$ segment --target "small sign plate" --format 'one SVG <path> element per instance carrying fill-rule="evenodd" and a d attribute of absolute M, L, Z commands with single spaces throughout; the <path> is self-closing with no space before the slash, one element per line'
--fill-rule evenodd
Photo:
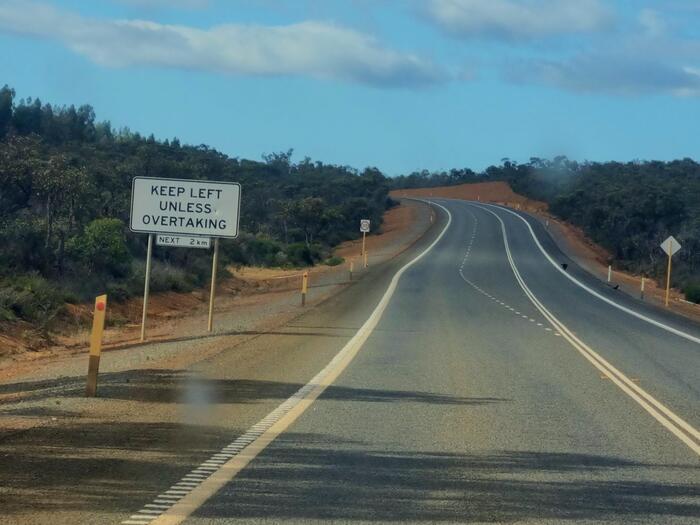
<path fill-rule="evenodd" d="M 207 237 L 176 236 L 174 235 L 158 234 L 156 237 L 156 245 L 161 246 L 172 247 L 195 248 L 208 249 L 211 245 L 211 239 Z"/>

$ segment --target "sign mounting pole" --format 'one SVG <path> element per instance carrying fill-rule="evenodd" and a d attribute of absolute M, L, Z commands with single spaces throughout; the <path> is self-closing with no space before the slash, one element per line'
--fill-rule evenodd
<path fill-rule="evenodd" d="M 370 230 L 370 219 L 360 219 L 360 230 L 363 234 L 362 241 L 362 251 L 361 255 L 363 259 L 363 267 L 367 269 L 367 263 L 366 240 L 366 235 Z"/>
<path fill-rule="evenodd" d="M 209 307 L 208 322 L 208 331 L 212 333 L 213 327 L 213 313 L 214 303 L 216 288 L 216 283 L 218 262 L 219 248 L 219 238 L 214 238 L 214 250 L 212 266 L 212 273 L 210 295 Z"/>
<path fill-rule="evenodd" d="M 148 239 L 146 266 L 144 289 L 144 295 L 142 317 L 141 333 L 140 340 L 141 342 L 145 341 L 147 310 L 149 297 L 152 256 L 153 240 L 153 234 L 149 234 Z"/>
<path fill-rule="evenodd" d="M 366 247 L 366 232 L 363 232 L 362 250 L 362 254 L 363 258 L 365 257 Z"/>
<path fill-rule="evenodd" d="M 669 237 L 668 244 L 668 261 L 667 274 L 666 287 L 665 302 L 665 306 L 668 307 L 669 305 L 670 286 L 672 265 L 672 258 L 673 254 L 672 245 L 672 241 Z"/>
<path fill-rule="evenodd" d="M 681 249 L 681 245 L 673 236 L 669 236 L 660 246 L 664 252 L 668 255 L 668 261 L 666 281 L 665 306 L 669 307 L 670 289 L 671 280 L 672 260 L 673 255 Z"/>

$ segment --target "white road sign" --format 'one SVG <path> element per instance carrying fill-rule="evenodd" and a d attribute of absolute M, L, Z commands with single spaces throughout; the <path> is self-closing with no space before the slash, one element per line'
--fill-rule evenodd
<path fill-rule="evenodd" d="M 360 232 L 365 233 L 371 232 L 370 231 L 370 220 L 368 219 L 362 219 L 360 222 Z"/>
<path fill-rule="evenodd" d="M 207 237 L 202 237 L 180 236 L 164 234 L 158 234 L 156 237 L 156 245 L 160 246 L 175 247 L 197 248 L 208 249 L 211 245 L 211 239 Z"/>
<path fill-rule="evenodd" d="M 130 229 L 135 232 L 143 233 L 166 234 L 228 238 L 235 238 L 238 234 L 241 191 L 240 184 L 227 182 L 135 177 L 132 183 L 132 195 Z"/>
<path fill-rule="evenodd" d="M 669 236 L 660 246 L 667 255 L 672 256 L 681 249 L 681 245 L 673 236 Z"/>

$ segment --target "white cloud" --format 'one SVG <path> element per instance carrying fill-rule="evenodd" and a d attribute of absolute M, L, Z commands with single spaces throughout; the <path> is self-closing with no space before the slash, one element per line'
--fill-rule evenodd
<path fill-rule="evenodd" d="M 545 85 L 575 92 L 608 94 L 625 96 L 652 95 L 668 95 L 682 97 L 700 96 L 700 40 L 680 36 L 668 31 L 665 19 L 658 11 L 646 8 L 637 13 L 635 22 L 644 30 L 616 32 L 604 35 L 590 41 L 573 56 L 558 58 L 526 58 L 508 62 L 502 67 L 505 78 L 513 82 Z"/>
<path fill-rule="evenodd" d="M 208 7 L 210 3 L 210 0 L 115 0 L 116 2 L 139 8 L 170 8 L 193 9 L 202 9 Z"/>
<path fill-rule="evenodd" d="M 700 96 L 700 40 L 678 38 L 671 36 L 652 36 L 648 35 L 630 36 L 615 42 L 602 42 L 593 49 L 571 57 L 554 60 L 531 59 L 509 64 L 504 73 L 510 80 L 554 86 L 574 91 L 608 93 L 622 95 L 664 94 L 676 96 Z"/>
<path fill-rule="evenodd" d="M 560 35 L 600 31 L 609 26 L 613 18 L 612 13 L 596 0 L 430 0 L 427 7 L 427 15 L 431 20 L 448 33 L 464 37 L 480 36 L 501 39 L 535 39 Z"/>
<path fill-rule="evenodd" d="M 445 80 L 446 74 L 433 63 L 415 55 L 384 48 L 374 37 L 329 23 L 311 21 L 281 26 L 225 24 L 204 29 L 180 25 L 166 25 L 144 20 L 107 20 L 89 19 L 76 14 L 60 11 L 50 5 L 13 1 L 0 1 L 0 31 L 55 40 L 98 64 L 109 67 L 123 67 L 135 65 L 146 65 L 209 71 L 241 75 L 293 75 L 353 82 L 386 87 L 425 85 Z"/>
<path fill-rule="evenodd" d="M 532 60 L 513 65 L 508 70 L 507 75 L 512 81 L 543 84 L 578 92 L 603 93 L 620 95 L 668 94 L 678 96 L 700 96 L 700 76 L 693 68 L 664 63 L 664 62 L 626 55 L 591 54 L 577 56 L 567 60 L 556 61 L 546 60 Z"/>
<path fill-rule="evenodd" d="M 663 35 L 666 31 L 666 23 L 659 13 L 652 9 L 646 8 L 641 10 L 638 16 L 639 22 L 645 30 L 646 34 L 653 37 L 657 37 Z"/>

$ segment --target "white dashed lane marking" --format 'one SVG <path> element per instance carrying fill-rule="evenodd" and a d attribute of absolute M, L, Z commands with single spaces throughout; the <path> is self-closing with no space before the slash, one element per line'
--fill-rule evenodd
<path fill-rule="evenodd" d="M 536 326 L 545 328 L 544 330 L 551 333 L 552 329 L 548 327 L 544 327 L 543 323 L 539 322 L 535 319 L 516 310 L 498 298 L 492 295 L 467 278 L 464 274 L 464 268 L 469 259 L 478 228 L 478 219 L 473 215 L 474 219 L 474 225 L 472 234 L 466 249 L 465 255 L 460 264 L 459 273 L 464 281 L 477 291 L 497 304 L 512 312 L 518 317 L 536 324 Z M 560 336 L 559 332 L 554 332 L 554 336 Z"/>

